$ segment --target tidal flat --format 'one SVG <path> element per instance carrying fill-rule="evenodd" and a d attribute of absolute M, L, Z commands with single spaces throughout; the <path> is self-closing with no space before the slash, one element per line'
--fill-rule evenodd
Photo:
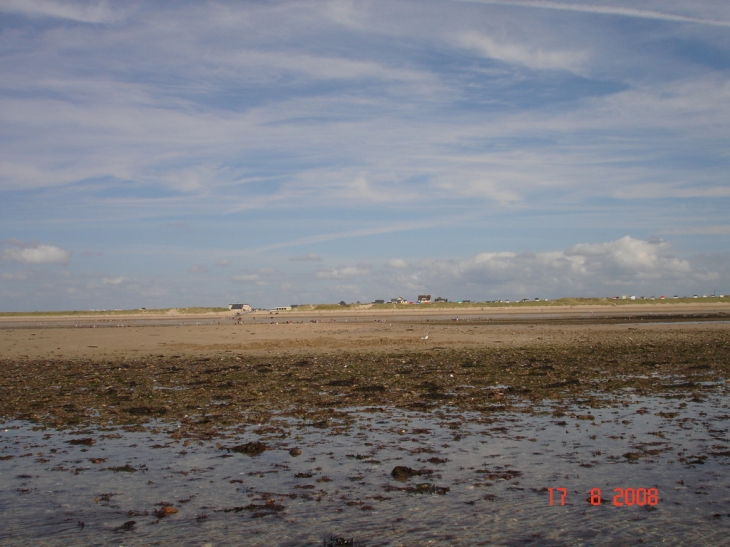
<path fill-rule="evenodd" d="M 118 352 L 93 357 L 61 350 L 55 356 L 13 355 L 1 359 L 0 511 L 3 517 L 0 543 L 10 545 L 368 545 L 538 545 L 721 545 L 730 530 L 730 451 L 727 377 L 730 370 L 730 330 L 726 322 L 690 325 L 508 325 L 492 343 L 449 344 L 438 341 L 380 347 L 281 349 L 268 352 L 183 346 L 158 352 Z M 463 324 L 460 330 L 493 329 L 495 325 Z M 46 336 L 44 329 L 25 329 L 22 336 Z M 53 336 L 64 338 L 64 329 L 54 329 Z M 415 327 L 401 324 L 404 334 Z"/>

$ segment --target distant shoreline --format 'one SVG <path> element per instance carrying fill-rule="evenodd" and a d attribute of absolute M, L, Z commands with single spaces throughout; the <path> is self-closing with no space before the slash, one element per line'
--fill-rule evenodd
<path fill-rule="evenodd" d="M 410 316 L 429 315 L 446 316 L 543 314 L 541 313 L 564 315 L 591 313 L 610 316 L 637 313 L 660 313 L 665 314 L 715 312 L 730 312 L 730 296 L 701 298 L 650 300 L 572 299 L 502 303 L 472 303 L 402 304 L 304 305 L 288 310 L 258 310 L 240 315 L 245 318 L 277 316 L 281 318 L 301 319 L 302 315 L 313 316 L 361 317 L 366 315 L 381 316 Z M 170 319 L 224 319 L 236 316 L 236 312 L 221 308 L 207 308 L 199 307 L 144 310 L 106 310 L 92 311 L 86 310 L 47 312 L 0 312 L 0 323 L 14 322 L 86 320 L 107 321 L 111 320 Z"/>

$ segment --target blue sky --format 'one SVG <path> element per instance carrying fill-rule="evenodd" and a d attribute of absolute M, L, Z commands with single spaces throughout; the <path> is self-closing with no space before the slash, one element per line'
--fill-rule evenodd
<path fill-rule="evenodd" d="M 665 0 L 596 2 L 504 1 L 86 2 L 43 0 L 0 0 L 0 311 L 224 305 L 235 300 L 261 306 L 311 302 L 361 301 L 429 293 L 453 299 L 548 298 L 577 295 L 730 293 L 730 2 Z"/>

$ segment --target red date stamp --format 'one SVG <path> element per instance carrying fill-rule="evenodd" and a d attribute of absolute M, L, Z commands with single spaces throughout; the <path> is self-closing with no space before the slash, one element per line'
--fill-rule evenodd
<path fill-rule="evenodd" d="M 659 499 L 658 488 L 615 488 L 613 491 L 613 505 L 617 507 L 630 506 L 657 506 Z M 560 505 L 565 505 L 567 494 L 567 488 L 547 488 L 549 495 L 549 502 L 551 506 L 555 505 L 559 498 Z M 600 488 L 592 488 L 588 500 L 592 505 L 597 506 L 602 504 L 602 494 Z"/>

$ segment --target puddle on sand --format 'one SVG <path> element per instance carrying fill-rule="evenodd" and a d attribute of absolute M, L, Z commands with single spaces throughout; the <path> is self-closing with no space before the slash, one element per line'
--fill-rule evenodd
<path fill-rule="evenodd" d="M 487 416 L 444 409 L 427 414 L 388 409 L 349 409 L 328 423 L 308 424 L 287 418 L 230 430 L 230 436 L 210 441 L 169 437 L 175 426 L 159 423 L 160 433 L 105 430 L 60 431 L 35 428 L 25 422 L 8 422 L 0 430 L 0 545 L 64 545 L 317 546 L 331 534 L 370 546 L 473 545 L 681 545 L 717 545 L 725 543 L 730 529 L 729 414 L 722 387 L 705 399 L 637 398 L 626 392 L 624 405 L 611 408 L 565 407 L 565 416 L 513 414 Z M 613 506 L 614 488 L 658 488 L 657 505 Z M 549 506 L 549 487 L 567 489 L 565 506 L 560 506 L 560 492 L 554 491 L 554 506 Z M 602 504 L 595 507 L 588 502 L 591 488 L 601 488 Z M 178 510 L 162 519 L 155 514 L 165 504 Z M 400 481 L 391 476 L 395 466 L 407 466 Z"/>

